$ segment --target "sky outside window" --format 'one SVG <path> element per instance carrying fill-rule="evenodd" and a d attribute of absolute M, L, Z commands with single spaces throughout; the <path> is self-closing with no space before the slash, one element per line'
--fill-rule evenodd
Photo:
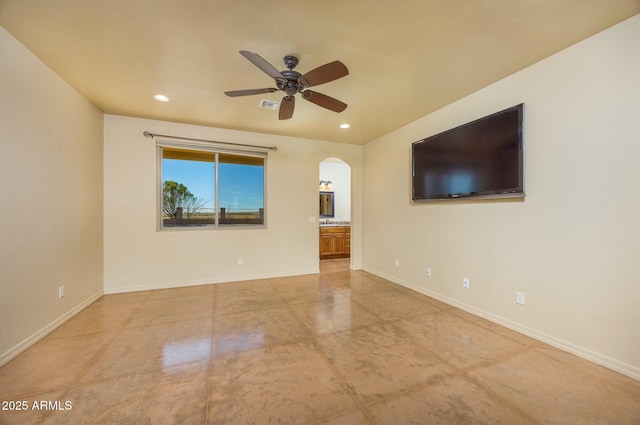
<path fill-rule="evenodd" d="M 264 167 L 262 166 L 229 163 L 219 162 L 219 204 L 220 208 L 225 208 L 229 211 L 253 211 L 263 207 L 264 171 Z"/>

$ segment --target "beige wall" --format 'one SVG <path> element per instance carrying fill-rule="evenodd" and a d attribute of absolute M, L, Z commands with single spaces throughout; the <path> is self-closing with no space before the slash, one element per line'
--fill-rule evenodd
<path fill-rule="evenodd" d="M 640 255 L 640 166 L 640 83 L 639 15 L 377 140 L 365 145 L 365 211 L 363 268 L 535 336 L 640 379 L 640 281 L 637 266 Z M 410 203 L 410 148 L 412 142 L 519 103 L 525 102 L 526 200 L 454 201 L 414 205 Z M 526 293 L 526 306 L 515 304 L 516 290 Z M 462 288 L 462 276 L 470 277 L 470 289 Z M 432 278 L 425 277 L 425 267 L 432 267 Z M 393 265 L 397 257 L 400 267 Z"/>
<path fill-rule="evenodd" d="M 318 236 L 318 179 L 320 162 L 327 157 L 339 157 L 352 166 L 357 194 L 354 199 L 356 212 L 361 210 L 362 146 L 342 144 L 205 127 L 107 115 L 105 119 L 105 292 L 110 293 L 216 282 L 225 282 L 276 276 L 317 273 L 319 269 Z M 177 230 L 156 231 L 156 150 L 154 140 L 143 136 L 144 131 L 158 134 L 261 145 L 276 145 L 278 149 L 269 153 L 267 168 L 268 189 L 267 198 L 267 227 L 263 229 Z M 360 267 L 359 241 L 355 235 L 353 267 Z M 354 219 L 354 233 L 359 234 L 361 220 Z M 238 256 L 243 258 L 243 265 L 237 265 Z"/>
<path fill-rule="evenodd" d="M 0 26 L 0 53 L 3 61 L 0 69 L 0 240 L 0 366 L 57 326 L 79 309 L 100 295 L 103 288 L 102 273 L 102 147 L 103 115 L 4 30 Z M 65 298 L 58 299 L 59 285 L 65 285 Z"/>

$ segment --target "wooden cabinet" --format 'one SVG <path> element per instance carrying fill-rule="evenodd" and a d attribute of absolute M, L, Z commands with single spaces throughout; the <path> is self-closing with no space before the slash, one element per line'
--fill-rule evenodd
<path fill-rule="evenodd" d="M 331 258 L 345 258 L 350 256 L 350 226 L 327 226 L 325 227 L 320 227 L 320 259 Z"/>

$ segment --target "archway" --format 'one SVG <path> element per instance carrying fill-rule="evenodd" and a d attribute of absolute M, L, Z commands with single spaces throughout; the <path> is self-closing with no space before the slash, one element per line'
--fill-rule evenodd
<path fill-rule="evenodd" d="M 352 190 L 352 167 L 341 159 L 332 157 L 321 161 L 319 167 L 320 243 L 320 248 L 319 252 L 321 260 L 328 259 L 351 258 L 351 250 Z"/>

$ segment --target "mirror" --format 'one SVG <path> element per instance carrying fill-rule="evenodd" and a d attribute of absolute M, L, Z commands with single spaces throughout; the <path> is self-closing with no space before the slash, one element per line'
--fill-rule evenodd
<path fill-rule="evenodd" d="M 319 197 L 319 216 L 322 218 L 334 218 L 334 192 L 320 192 Z"/>

